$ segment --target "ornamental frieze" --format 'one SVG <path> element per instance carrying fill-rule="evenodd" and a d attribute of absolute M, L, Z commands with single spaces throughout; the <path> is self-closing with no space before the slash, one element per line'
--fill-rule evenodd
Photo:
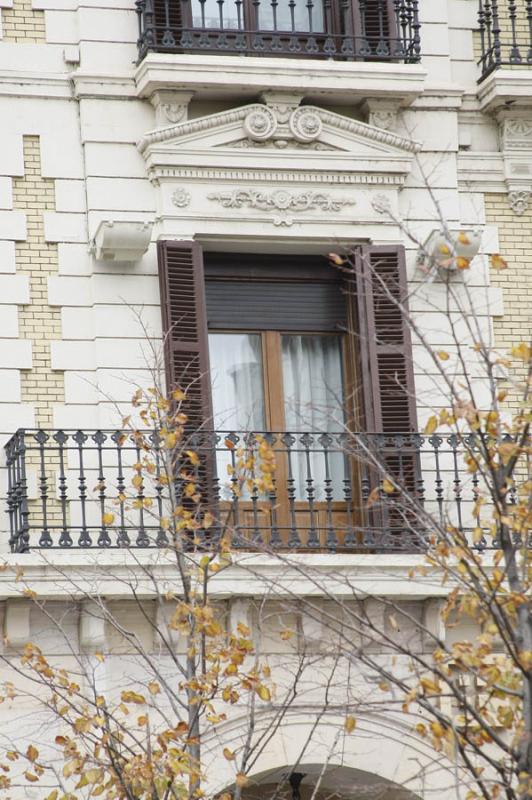
<path fill-rule="evenodd" d="M 273 223 L 278 226 L 284 225 L 289 226 L 294 223 L 294 213 L 299 213 L 311 210 L 319 210 L 325 213 L 338 213 L 343 207 L 355 205 L 356 201 L 351 198 L 334 197 L 327 193 L 308 191 L 294 193 L 281 189 L 271 192 L 266 192 L 258 190 L 236 189 L 231 191 L 212 193 L 207 196 L 210 201 L 219 203 L 223 208 L 237 209 L 248 208 L 274 212 Z"/>

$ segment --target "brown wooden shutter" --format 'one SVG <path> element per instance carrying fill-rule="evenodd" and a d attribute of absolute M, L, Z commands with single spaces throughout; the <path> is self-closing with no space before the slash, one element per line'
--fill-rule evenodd
<path fill-rule="evenodd" d="M 159 241 L 158 246 L 158 257 L 163 327 L 165 339 L 166 372 L 168 392 L 179 386 L 187 395 L 185 411 L 189 421 L 188 428 L 195 430 L 211 426 L 212 418 L 208 350 L 208 342 L 202 250 L 198 243 L 190 241 Z"/>
<path fill-rule="evenodd" d="M 381 469 L 368 469 L 368 491 L 380 485 L 385 474 L 392 477 L 407 494 L 381 495 L 381 502 L 368 510 L 366 526 L 376 544 L 391 550 L 414 550 L 419 548 L 420 540 L 416 532 L 418 525 L 412 503 L 404 497 L 410 497 L 420 501 L 421 473 L 415 434 L 417 430 L 415 392 L 410 331 L 404 313 L 407 309 L 407 280 L 404 248 L 397 246 L 365 246 L 357 250 L 355 258 L 359 340 L 358 349 L 364 399 L 364 431 L 368 433 L 368 445 Z"/>
<path fill-rule="evenodd" d="M 393 434 L 407 434 L 415 432 L 417 428 L 411 341 L 409 327 L 397 303 L 407 308 L 407 286 L 404 248 L 397 246 L 364 246 L 356 251 L 356 279 L 360 342 L 359 349 L 364 392 L 365 427 L 367 432 Z"/>

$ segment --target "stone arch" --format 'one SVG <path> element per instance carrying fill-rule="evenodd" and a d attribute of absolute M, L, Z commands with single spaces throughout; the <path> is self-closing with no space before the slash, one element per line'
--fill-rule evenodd
<path fill-rule="evenodd" d="M 450 796 L 461 798 L 468 788 L 465 783 L 460 787 L 457 767 L 444 754 L 436 752 L 412 731 L 412 720 L 368 713 L 357 715 L 357 728 L 353 734 L 343 735 L 344 716 L 336 712 L 328 714 L 321 720 L 309 744 L 302 753 L 302 744 L 309 739 L 315 720 L 313 708 L 290 710 L 255 762 L 249 776 L 249 785 L 243 794 L 244 800 L 267 800 L 266 787 L 290 773 L 298 763 L 297 771 L 307 775 L 302 784 L 301 800 L 309 800 L 313 792 L 306 789 L 325 766 L 327 792 L 319 794 L 315 800 L 383 800 L 447 800 Z M 220 752 L 220 744 L 235 751 L 244 743 L 248 728 L 248 718 L 229 721 L 218 728 L 213 737 L 211 769 L 207 770 L 208 792 L 212 797 L 234 784 L 234 763 L 215 759 L 215 752 Z M 273 718 L 272 712 L 262 712 L 256 719 L 255 732 L 266 731 Z M 289 800 L 292 793 L 288 792 L 278 796 L 277 800 Z M 206 759 L 209 764 L 209 743 L 206 743 Z M 333 790 L 340 783 L 342 791 Z"/>

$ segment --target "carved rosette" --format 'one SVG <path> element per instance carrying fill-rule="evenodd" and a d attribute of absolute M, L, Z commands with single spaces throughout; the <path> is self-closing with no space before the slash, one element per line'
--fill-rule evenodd
<path fill-rule="evenodd" d="M 246 116 L 243 123 L 244 130 L 247 137 L 253 141 L 262 142 L 271 138 L 274 134 L 277 128 L 277 121 L 273 112 L 265 106 L 265 108 L 255 109 Z"/>
<path fill-rule="evenodd" d="M 294 139 L 300 142 L 310 142 L 316 140 L 321 134 L 323 127 L 322 121 L 316 112 L 305 107 L 301 107 L 293 112 L 289 120 L 289 127 Z"/>
<path fill-rule="evenodd" d="M 184 208 L 188 206 L 191 198 L 189 194 L 184 188 L 180 187 L 172 193 L 172 202 L 176 207 L 180 208 Z"/>

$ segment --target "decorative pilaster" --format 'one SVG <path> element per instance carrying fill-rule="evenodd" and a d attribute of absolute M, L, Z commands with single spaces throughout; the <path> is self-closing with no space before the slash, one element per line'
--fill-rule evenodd
<path fill-rule="evenodd" d="M 497 116 L 499 124 L 501 149 L 504 165 L 504 177 L 508 192 L 508 199 L 510 207 L 517 216 L 522 216 L 528 211 L 532 190 L 532 108 L 522 107 L 510 110 L 501 110 Z"/>

